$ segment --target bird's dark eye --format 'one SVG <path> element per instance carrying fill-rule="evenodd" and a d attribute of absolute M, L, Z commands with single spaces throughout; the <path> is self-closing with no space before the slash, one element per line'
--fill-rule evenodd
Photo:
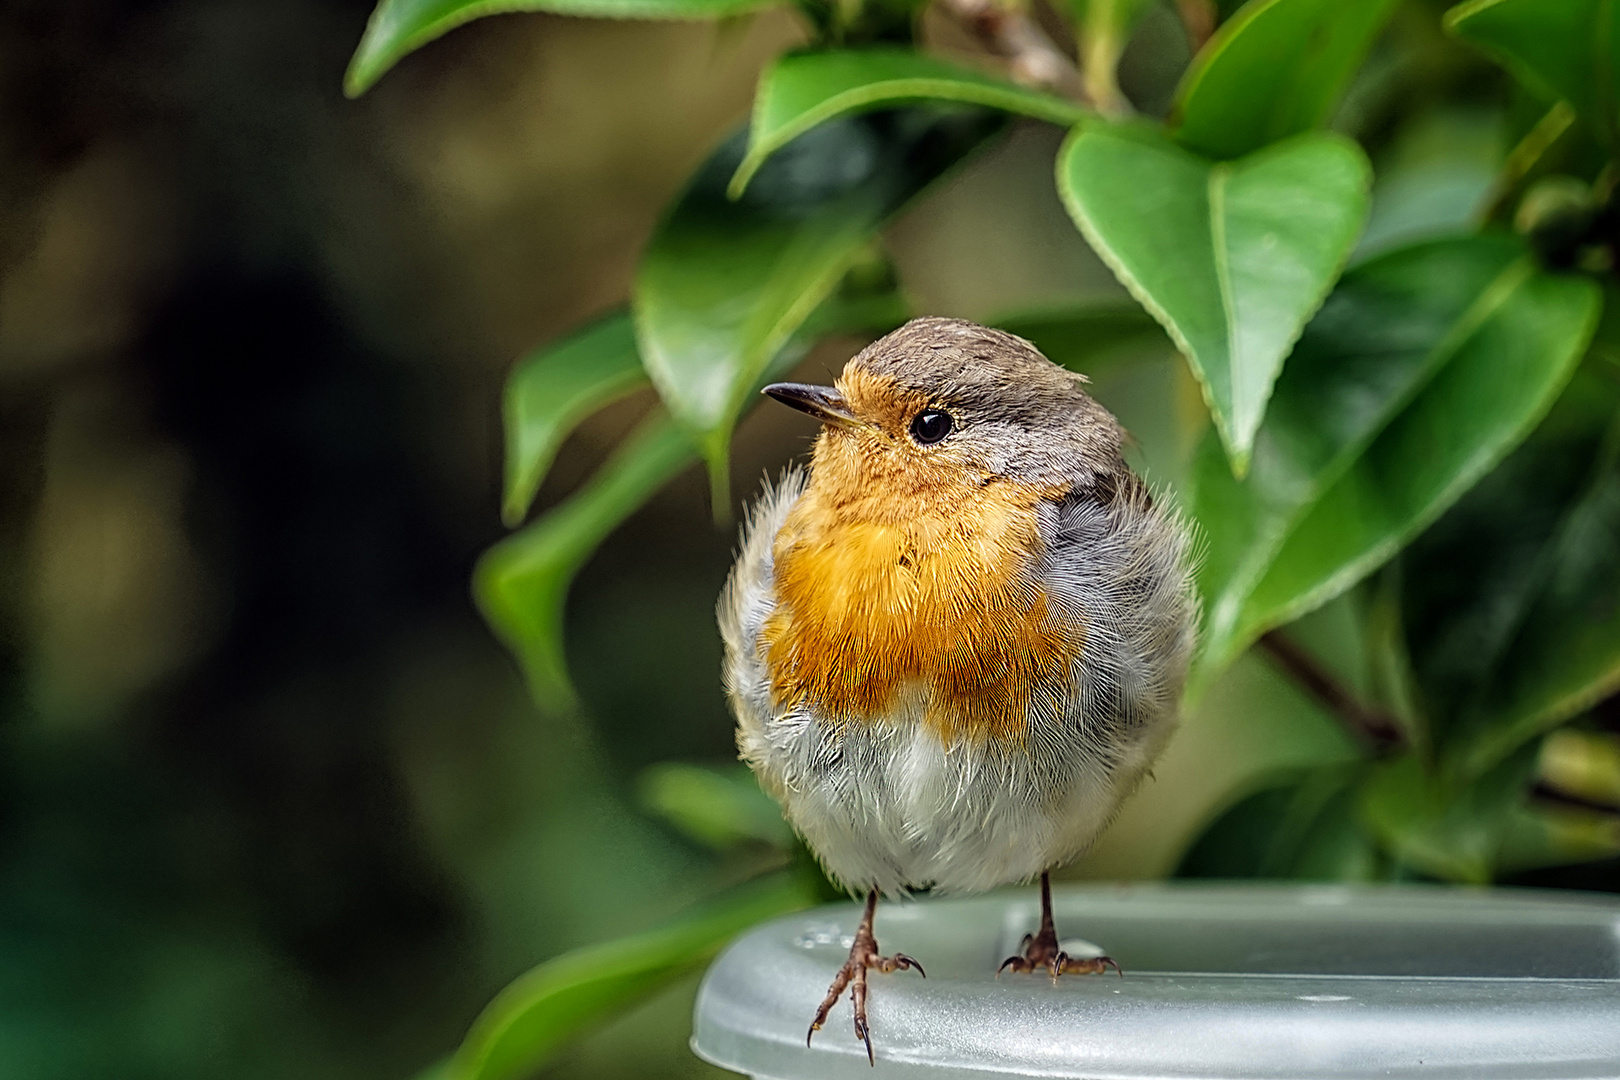
<path fill-rule="evenodd" d="M 917 414 L 910 427 L 911 435 L 918 444 L 927 445 L 939 442 L 951 433 L 954 425 L 952 418 L 948 413 L 935 409 L 928 409 Z"/>

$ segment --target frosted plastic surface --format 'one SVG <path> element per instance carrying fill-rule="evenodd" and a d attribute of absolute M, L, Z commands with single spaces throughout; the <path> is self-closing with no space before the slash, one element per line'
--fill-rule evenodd
<path fill-rule="evenodd" d="M 1095 954 L 1101 944 L 1124 968 L 1126 975 L 1066 976 L 1054 987 L 1046 976 L 992 975 L 1037 923 L 1035 888 L 979 898 L 880 904 L 876 927 L 880 949 L 914 955 L 929 973 L 871 974 L 870 1018 L 877 1061 L 873 1070 L 853 1032 L 847 995 L 807 1050 L 805 1028 L 849 946 L 860 912 L 856 904 L 828 906 L 764 924 L 735 942 L 710 968 L 698 996 L 692 1049 L 715 1065 L 768 1080 L 822 1080 L 835 1077 L 1069 1077 L 1102 1080 L 1448 1078 L 1562 1080 L 1620 1076 L 1620 903 L 1590 894 L 1424 888 L 1145 885 L 1058 888 L 1053 895 L 1057 925 L 1071 954 Z"/>

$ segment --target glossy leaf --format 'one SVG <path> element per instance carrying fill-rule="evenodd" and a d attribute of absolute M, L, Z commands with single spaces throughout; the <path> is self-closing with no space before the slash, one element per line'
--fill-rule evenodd
<path fill-rule="evenodd" d="M 1599 307 L 1598 288 L 1588 279 L 1538 272 L 1529 274 L 1493 314 L 1484 321 L 1421 392 L 1297 521 L 1254 589 L 1232 638 L 1250 642 L 1267 628 L 1291 620 L 1340 594 L 1386 561 L 1456 501 L 1532 430 L 1569 380 L 1593 330 Z"/>
<path fill-rule="evenodd" d="M 937 100 L 989 107 L 1070 126 L 1088 115 L 1077 103 L 907 49 L 872 47 L 860 49 L 824 50 L 786 53 L 762 74 L 755 98 L 746 154 L 729 181 L 728 195 L 738 199 L 762 164 L 785 145 L 820 124 L 843 115 L 908 102 Z"/>
<path fill-rule="evenodd" d="M 1550 555 L 1551 573 L 1535 605 L 1529 611 L 1513 648 L 1512 663 L 1501 668 L 1480 722 L 1493 733 L 1475 746 L 1469 764 L 1477 770 L 1519 743 L 1581 712 L 1620 689 L 1620 471 L 1615 465 L 1616 432 L 1612 432 L 1598 478 L 1564 522 Z"/>
<path fill-rule="evenodd" d="M 808 906 L 814 898 L 801 878 L 784 874 L 736 890 L 733 894 L 691 913 L 664 928 L 568 952 L 533 969 L 502 991 L 475 1021 L 450 1065 L 451 1080 L 515 1080 L 532 1075 L 561 1047 L 593 1025 L 629 1007 L 700 967 L 733 937 L 759 921 Z"/>
<path fill-rule="evenodd" d="M 552 707 L 565 707 L 574 701 L 566 670 L 562 637 L 563 604 L 573 577 L 607 535 L 698 455 L 689 438 L 661 411 L 634 432 L 584 488 L 523 530 L 487 551 L 474 574 L 474 592 L 487 619 L 522 662 L 536 700 Z M 886 262 L 868 259 L 857 266 L 811 316 L 765 370 L 761 382 L 784 374 L 821 337 L 836 333 L 883 333 L 905 320 L 906 312 Z M 570 341 L 582 347 L 595 331 L 602 331 L 597 345 L 624 344 L 610 320 Z M 532 461 L 523 458 L 508 468 L 533 470 Z"/>
<path fill-rule="evenodd" d="M 357 98 L 406 55 L 459 26 L 483 16 L 520 12 L 540 12 L 604 18 L 696 20 L 726 18 L 768 6 L 772 0 L 379 0 L 345 76 L 345 93 Z"/>
<path fill-rule="evenodd" d="M 1403 557 L 1402 634 L 1412 643 L 1414 670 L 1424 703 L 1443 739 L 1455 742 L 1500 665 L 1512 660 L 1512 644 L 1551 571 L 1554 540 L 1564 520 L 1593 479 L 1593 464 L 1615 410 L 1614 391 L 1604 393 L 1607 381 L 1586 372 L 1578 374 L 1534 434 L 1411 545 Z"/>
<path fill-rule="evenodd" d="M 1235 473 L 1246 472 L 1255 434 L 1286 355 L 1336 279 L 1367 215 L 1369 172 L 1364 154 L 1350 141 L 1330 134 L 1304 135 L 1233 163 L 1216 164 L 1185 151 L 1145 128 L 1090 124 L 1071 136 L 1059 156 L 1058 184 L 1069 211 L 1093 247 L 1136 298 L 1158 318 L 1187 357 L 1201 385 Z"/>
<path fill-rule="evenodd" d="M 1239 158 L 1280 140 L 1324 126 L 1398 0 L 1253 0 L 1226 22 L 1200 51 L 1184 77 L 1171 113 L 1177 139 L 1191 150 L 1219 159 Z"/>
<path fill-rule="evenodd" d="M 563 708 L 574 701 L 562 648 L 562 619 L 567 590 L 575 574 L 603 539 L 655 492 L 696 458 L 696 450 L 686 433 L 661 412 L 642 424 L 583 488 L 535 522 L 485 552 L 474 573 L 474 591 L 482 612 L 500 637 L 522 661 L 533 695 L 544 705 Z"/>
<path fill-rule="evenodd" d="M 1433 242 L 1393 252 L 1349 271 L 1305 332 L 1277 384 L 1265 421 L 1257 434 L 1250 475 L 1241 483 L 1232 476 L 1215 436 L 1208 437 L 1194 459 L 1192 510 L 1207 536 L 1207 550 L 1198 575 L 1206 613 L 1204 656 L 1211 670 L 1220 669 L 1258 636 L 1251 599 L 1297 523 L 1352 466 L 1390 421 L 1510 303 L 1534 273 L 1522 246 L 1508 237 L 1484 237 Z"/>
<path fill-rule="evenodd" d="M 1531 90 L 1548 100 L 1565 100 L 1611 146 L 1617 143 L 1616 121 L 1617 87 L 1615 79 L 1616 63 L 1620 56 L 1620 18 L 1616 18 L 1611 0 L 1474 0 L 1451 9 L 1444 18 L 1447 29 L 1491 55 Z"/>
<path fill-rule="evenodd" d="M 1378 850 L 1357 817 L 1358 783 L 1366 769 L 1331 767 L 1313 771 L 1248 795 L 1215 817 L 1184 855 L 1174 875 L 1180 878 L 1261 878 L 1328 881 L 1374 881 L 1382 875 Z"/>
<path fill-rule="evenodd" d="M 1492 880 L 1515 815 L 1527 793 L 1535 756 L 1526 754 L 1502 763 L 1490 775 L 1468 782 L 1427 769 L 1416 755 L 1409 754 L 1379 767 L 1362 792 L 1361 809 L 1368 824 L 1386 847 L 1404 864 L 1434 876 L 1461 883 L 1484 884 Z"/>
<path fill-rule="evenodd" d="M 786 849 L 794 839 L 778 805 L 763 791 L 749 769 L 738 762 L 723 770 L 676 762 L 667 762 L 645 768 L 637 779 L 638 800 L 646 810 L 662 818 L 694 840 L 721 851 L 749 841 Z"/>
<path fill-rule="evenodd" d="M 1620 857 L 1620 815 L 1560 804 L 1533 802 L 1511 813 L 1496 855 L 1496 870 L 1498 875 Z"/>
<path fill-rule="evenodd" d="M 830 292 L 886 219 L 1004 124 L 1001 116 L 982 110 L 944 110 L 921 107 L 868 113 L 827 122 L 788 144 L 763 165 L 740 200 L 729 201 L 724 188 L 744 155 L 746 133 L 739 133 L 709 159 L 659 227 L 645 253 L 634 283 L 633 309 L 643 362 L 672 414 L 692 434 L 708 460 L 717 510 L 728 503 L 727 462 L 731 429 L 769 361 Z"/>
<path fill-rule="evenodd" d="M 1476 775 L 1536 736 L 1620 688 L 1620 388 L 1607 378 L 1588 374 L 1572 385 L 1542 429 L 1414 549 L 1412 561 L 1424 583 L 1407 591 L 1408 635 L 1425 635 L 1419 670 L 1431 707 L 1448 719 L 1449 759 L 1465 774 Z"/>
<path fill-rule="evenodd" d="M 520 360 L 508 380 L 504 392 L 505 486 L 502 515 L 507 527 L 515 527 L 524 519 L 562 441 L 581 420 L 610 402 L 624 396 L 646 383 L 628 313 L 622 312 L 610 316 L 556 344 L 537 350 Z"/>
<path fill-rule="evenodd" d="M 1368 592 L 1363 624 L 1367 664 L 1369 703 L 1392 720 L 1403 742 L 1422 760 L 1428 761 L 1433 759 L 1433 735 L 1423 706 L 1402 616 L 1401 563 L 1397 561 L 1384 569 Z"/>
<path fill-rule="evenodd" d="M 990 321 L 992 325 L 1028 340 L 1052 361 L 1079 373 L 1086 374 L 1143 359 L 1158 359 L 1170 353 L 1174 347 L 1156 321 L 1136 304 L 1125 303 L 1042 309 L 1004 315 Z"/>

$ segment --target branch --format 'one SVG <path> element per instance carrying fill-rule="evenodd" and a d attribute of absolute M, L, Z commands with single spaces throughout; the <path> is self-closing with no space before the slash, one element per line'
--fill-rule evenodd
<path fill-rule="evenodd" d="M 1082 77 L 1075 63 L 1052 40 L 1030 14 L 1007 5 L 999 0 L 941 0 L 941 7 L 962 22 L 987 48 L 1009 60 L 1011 78 L 1025 85 L 1052 91 L 1073 99 L 1089 103 Z"/>
<path fill-rule="evenodd" d="M 1213 0 L 1176 0 L 1176 5 L 1188 38 L 1191 51 L 1196 54 L 1210 38 L 1215 28 L 1217 13 Z"/>
<path fill-rule="evenodd" d="M 1269 631 L 1258 642 L 1277 665 L 1338 718 L 1361 740 L 1376 750 L 1389 749 L 1404 741 L 1403 733 L 1392 717 L 1363 703 L 1310 653 L 1277 631 Z"/>

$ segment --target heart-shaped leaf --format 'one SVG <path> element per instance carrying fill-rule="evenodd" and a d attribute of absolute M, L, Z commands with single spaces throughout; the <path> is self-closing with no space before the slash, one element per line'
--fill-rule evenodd
<path fill-rule="evenodd" d="M 1346 139 L 1325 133 L 1300 136 L 1235 162 L 1218 164 L 1189 153 L 1145 127 L 1085 125 L 1069 138 L 1059 156 L 1058 186 L 1070 213 L 1086 237 L 1124 285 L 1159 319 L 1188 359 L 1200 383 L 1235 473 L 1242 476 L 1275 379 L 1290 349 L 1332 285 L 1355 242 L 1367 212 L 1370 170 L 1360 149 Z"/>
<path fill-rule="evenodd" d="M 698 969 L 736 935 L 760 921 L 809 906 L 815 898 L 808 883 L 797 875 L 785 873 L 742 887 L 660 929 L 571 951 L 544 963 L 511 983 L 478 1016 L 445 1073 L 452 1080 L 517 1080 L 534 1074 L 564 1045 L 598 1023 L 648 997 L 680 977 Z"/>
<path fill-rule="evenodd" d="M 1463 775 L 1478 775 L 1532 739 L 1620 688 L 1620 389 L 1611 376 L 1587 372 L 1571 383 L 1552 413 L 1529 440 L 1415 544 L 1405 561 L 1410 581 L 1405 590 L 1406 630 L 1426 701 L 1441 731 L 1446 759 Z"/>
<path fill-rule="evenodd" d="M 455 28 L 482 16 L 519 12 L 542 12 L 603 18 L 696 20 L 725 18 L 767 6 L 775 0 L 379 0 L 345 76 L 345 91 L 349 97 L 359 97 L 403 57 Z"/>
<path fill-rule="evenodd" d="M 1465 493 L 1535 427 L 1569 380 L 1593 330 L 1601 303 L 1597 286 L 1586 278 L 1530 272 L 1461 345 L 1422 391 L 1297 519 L 1253 590 L 1227 643 L 1229 650 L 1332 599 L 1386 561 Z"/>
<path fill-rule="evenodd" d="M 746 132 L 739 133 L 708 160 L 662 222 L 644 254 L 634 284 L 633 308 L 642 360 L 671 413 L 691 433 L 708 460 L 717 513 L 729 503 L 727 468 L 731 430 L 767 364 L 830 292 L 886 219 L 1005 124 L 1003 117 L 990 111 L 917 107 L 847 116 L 815 127 L 767 159 L 740 200 L 729 200 L 725 188 L 745 154 Z"/>
<path fill-rule="evenodd" d="M 1535 271 L 1522 246 L 1509 237 L 1480 237 L 1426 243 L 1381 256 L 1348 272 L 1305 331 L 1278 383 L 1264 423 L 1257 434 L 1251 471 L 1241 483 L 1233 477 L 1215 436 L 1207 436 L 1195 458 L 1192 509 L 1206 536 L 1206 554 L 1198 576 L 1206 613 L 1202 676 L 1220 669 L 1253 640 L 1251 598 L 1294 526 L 1422 388 L 1496 317 Z"/>
<path fill-rule="evenodd" d="M 563 341 L 528 354 L 518 362 L 506 384 L 503 403 L 506 444 L 506 467 L 502 517 L 509 528 L 522 523 L 561 443 L 580 421 L 605 405 L 646 384 L 628 312 L 618 312 L 574 334 Z"/>
<path fill-rule="evenodd" d="M 1243 6 L 1205 45 L 1185 74 L 1171 113 L 1178 141 L 1191 149 L 1218 159 L 1238 158 L 1285 138 L 1324 126 L 1398 0 L 1256 0 Z"/>
<path fill-rule="evenodd" d="M 1451 9 L 1445 17 L 1445 27 L 1496 59 L 1531 90 L 1548 100 L 1566 100 L 1609 146 L 1620 144 L 1620 134 L 1615 126 L 1619 89 L 1615 79 L 1616 63 L 1620 58 L 1620 25 L 1611 0 L 1473 0 Z"/>
<path fill-rule="evenodd" d="M 785 54 L 762 74 L 755 98 L 746 154 L 729 182 L 728 195 L 738 198 L 763 163 L 783 146 L 816 126 L 838 116 L 906 102 L 936 100 L 986 106 L 1070 126 L 1089 114 L 1077 103 L 905 49 L 874 47 L 859 49 L 804 51 Z"/>

